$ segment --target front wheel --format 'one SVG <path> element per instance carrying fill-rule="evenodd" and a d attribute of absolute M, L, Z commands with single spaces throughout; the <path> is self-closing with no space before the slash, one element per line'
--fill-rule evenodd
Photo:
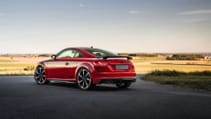
<path fill-rule="evenodd" d="M 46 77 L 45 70 L 42 66 L 38 66 L 35 71 L 34 76 L 35 82 L 40 85 L 43 85 L 48 83 L 50 81 L 46 80 Z"/>
<path fill-rule="evenodd" d="M 93 87 L 91 76 L 91 75 L 88 69 L 84 68 L 82 68 L 78 71 L 77 76 L 77 84 L 79 88 L 83 90 L 87 90 L 91 88 L 92 87 Z"/>
<path fill-rule="evenodd" d="M 131 84 L 131 82 L 120 82 L 116 83 L 117 88 L 128 88 Z"/>

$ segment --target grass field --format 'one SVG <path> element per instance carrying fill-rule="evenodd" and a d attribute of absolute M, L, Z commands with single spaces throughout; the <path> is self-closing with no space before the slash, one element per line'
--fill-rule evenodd
<path fill-rule="evenodd" d="M 38 61 L 46 59 L 46 57 L 0 57 L 0 75 L 32 75 L 34 71 L 34 69 Z"/>
<path fill-rule="evenodd" d="M 186 72 L 203 71 L 211 71 L 211 61 L 201 60 L 186 60 L 188 61 L 180 60 L 165 60 L 165 57 L 159 56 L 161 57 L 138 57 L 133 59 L 133 62 L 135 66 L 137 74 L 138 73 L 145 74 L 151 72 L 155 70 L 162 70 L 160 71 L 167 70 L 173 70 Z"/>
<path fill-rule="evenodd" d="M 192 72 L 187 73 L 183 72 L 173 71 L 167 70 L 165 71 L 154 71 L 145 75 L 146 76 L 142 77 L 143 80 L 154 81 L 161 84 L 167 84 L 180 86 L 184 87 L 188 87 L 196 89 L 203 89 L 211 91 L 211 73 L 210 71 Z"/>
<path fill-rule="evenodd" d="M 207 71 L 211 71 L 211 61 L 207 61 L 203 60 L 195 61 L 196 60 L 190 61 L 191 60 L 185 61 L 169 60 L 165 60 L 166 57 L 162 56 L 157 56 L 159 57 L 137 57 L 133 58 L 132 62 L 134 63 L 136 70 L 137 73 L 145 74 L 155 70 L 172 70 L 188 72 L 198 71 L 202 71 L 206 70 Z M 33 74 L 35 66 L 36 66 L 37 62 L 42 61 L 40 60 L 49 59 L 46 57 L 34 57 L 30 56 L 24 57 L 5 57 L 1 56 L 0 59 L 0 75 L 18 75 L 22 74 L 23 75 L 28 75 Z"/>

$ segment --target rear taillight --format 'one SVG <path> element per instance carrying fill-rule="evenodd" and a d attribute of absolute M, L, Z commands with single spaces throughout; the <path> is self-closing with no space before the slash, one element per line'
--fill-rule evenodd
<path fill-rule="evenodd" d="M 96 61 L 92 64 L 99 66 L 105 66 L 109 64 L 105 61 Z"/>
<path fill-rule="evenodd" d="M 97 61 L 93 62 L 95 69 L 97 72 L 109 72 L 110 71 L 108 65 L 109 67 L 108 62 L 101 60 L 103 61 Z"/>
<path fill-rule="evenodd" d="M 131 71 L 135 72 L 133 71 L 135 71 L 135 67 L 131 62 Z"/>

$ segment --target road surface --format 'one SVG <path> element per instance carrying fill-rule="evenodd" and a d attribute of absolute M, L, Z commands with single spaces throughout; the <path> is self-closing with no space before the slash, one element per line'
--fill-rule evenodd
<path fill-rule="evenodd" d="M 0 119 L 211 119 L 211 93 L 203 91 L 195 91 L 190 89 L 158 84 L 152 82 L 148 82 L 137 79 L 136 83 L 132 85 L 130 89 L 121 90 L 112 85 L 104 85 L 98 86 L 94 89 L 89 91 L 80 91 L 75 85 L 68 83 L 55 82 L 47 85 L 41 86 L 35 84 L 33 77 L 25 76 L 0 76 Z"/>

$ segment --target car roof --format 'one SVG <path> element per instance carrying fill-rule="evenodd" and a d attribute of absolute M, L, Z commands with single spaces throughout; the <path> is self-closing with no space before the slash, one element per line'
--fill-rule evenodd
<path fill-rule="evenodd" d="M 86 51 L 88 49 L 97 49 L 99 48 L 85 47 L 68 47 L 70 48 L 66 48 L 63 50 L 71 49 L 76 50 L 80 52 L 87 57 L 91 58 L 95 58 L 97 57 L 92 54 Z"/>
<path fill-rule="evenodd" d="M 81 50 L 86 50 L 84 51 L 91 49 L 89 50 L 94 49 L 98 49 L 100 48 L 87 47 L 68 47 L 70 48 L 66 48 L 64 49 L 68 49 Z"/>

